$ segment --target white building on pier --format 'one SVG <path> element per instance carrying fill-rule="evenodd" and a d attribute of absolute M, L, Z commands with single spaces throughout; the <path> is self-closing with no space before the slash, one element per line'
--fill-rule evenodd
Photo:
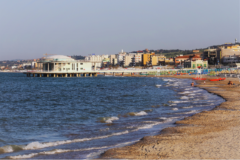
<path fill-rule="evenodd" d="M 76 60 L 70 57 L 62 55 L 52 55 L 54 56 L 49 56 L 42 59 L 38 62 L 43 64 L 43 71 L 52 72 L 74 72 L 89 71 L 93 70 L 92 65 L 92 63 L 88 61 Z"/>

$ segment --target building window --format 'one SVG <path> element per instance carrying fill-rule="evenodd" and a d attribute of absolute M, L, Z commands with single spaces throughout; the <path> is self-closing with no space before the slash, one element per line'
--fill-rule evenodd
<path fill-rule="evenodd" d="M 62 69 L 65 70 L 65 68 Z"/>
<path fill-rule="evenodd" d="M 83 63 L 80 63 L 80 65 L 83 65 Z"/>
<path fill-rule="evenodd" d="M 67 64 L 70 65 L 70 63 Z"/>
<path fill-rule="evenodd" d="M 79 68 L 82 70 L 83 70 L 83 68 Z"/>

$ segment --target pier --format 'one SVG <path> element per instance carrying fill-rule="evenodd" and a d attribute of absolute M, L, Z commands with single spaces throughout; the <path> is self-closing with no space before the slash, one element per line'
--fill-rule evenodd
<path fill-rule="evenodd" d="M 152 72 L 160 72 L 160 70 L 152 69 L 143 69 L 129 70 L 126 69 L 122 70 L 97 70 L 79 71 L 66 72 L 56 71 L 34 71 L 22 72 L 27 75 L 27 77 L 63 77 L 96 77 L 99 75 L 97 74 L 108 75 L 114 75 L 112 76 L 119 75 L 124 75 L 128 74 L 134 76 L 132 75 L 138 74 Z"/>
<path fill-rule="evenodd" d="M 97 76 L 97 72 L 71 72 L 73 73 L 65 72 L 67 73 L 63 72 L 65 73 L 61 72 L 41 72 L 37 71 L 37 72 L 32 71 L 30 72 L 25 72 L 23 73 L 27 75 L 27 77 L 88 77 L 86 76 L 90 77 L 95 76 L 95 77 Z"/>
<path fill-rule="evenodd" d="M 72 77 L 96 77 L 100 74 L 106 76 L 106 75 L 119 76 L 125 76 L 123 75 L 133 76 L 138 74 L 143 75 L 159 75 L 157 76 L 164 75 L 173 75 L 177 73 L 182 73 L 187 74 L 191 73 L 192 74 L 196 74 L 198 70 L 194 69 L 115 69 L 109 70 L 111 69 L 107 70 L 98 70 L 72 71 L 47 71 L 34 71 L 22 72 L 27 75 L 27 77 Z M 204 73 L 201 74 L 205 74 L 208 73 L 211 71 L 209 70 L 205 73 L 205 70 L 203 68 L 202 72 L 204 72 Z"/>

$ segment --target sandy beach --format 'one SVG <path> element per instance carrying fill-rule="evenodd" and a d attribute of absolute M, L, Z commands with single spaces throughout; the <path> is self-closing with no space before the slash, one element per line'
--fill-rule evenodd
<path fill-rule="evenodd" d="M 205 76 L 207 79 L 204 85 L 204 81 L 194 81 L 198 84 L 195 86 L 201 88 L 218 95 L 225 99 L 226 101 L 212 110 L 199 113 L 176 122 L 177 126 L 163 129 L 158 135 L 152 136 L 144 137 L 138 142 L 130 146 L 126 146 L 121 148 L 117 148 L 111 149 L 102 154 L 100 158 L 129 159 L 236 159 L 240 158 L 240 92 L 239 79 L 235 78 L 228 78 L 224 81 L 212 82 L 208 80 L 214 78 Z M 196 76 L 165 76 L 163 77 L 182 78 L 192 78 Z M 229 86 L 226 84 L 231 80 L 236 85 Z"/>

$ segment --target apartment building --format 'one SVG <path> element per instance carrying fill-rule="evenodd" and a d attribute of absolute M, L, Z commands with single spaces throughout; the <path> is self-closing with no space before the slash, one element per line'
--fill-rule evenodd
<path fill-rule="evenodd" d="M 93 66 L 98 67 L 102 67 L 102 65 L 103 59 L 108 58 L 108 55 L 93 55 L 85 57 L 85 61 L 89 61 L 92 62 L 92 66 L 95 67 Z"/>
<path fill-rule="evenodd" d="M 151 65 L 151 56 L 155 55 L 155 53 L 153 52 L 149 53 L 147 53 L 142 55 L 142 65 L 144 66 Z"/>

